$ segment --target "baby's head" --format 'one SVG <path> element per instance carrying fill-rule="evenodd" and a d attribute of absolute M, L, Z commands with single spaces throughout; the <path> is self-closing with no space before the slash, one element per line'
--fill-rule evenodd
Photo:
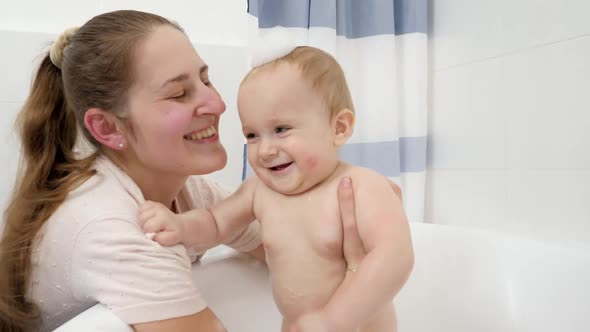
<path fill-rule="evenodd" d="M 343 71 L 334 58 L 325 52 L 312 47 L 299 47 L 285 56 L 257 67 L 250 71 L 241 84 L 238 96 L 238 107 L 243 129 L 248 145 L 248 161 L 259 178 L 266 184 L 275 190 L 284 194 L 298 194 L 306 191 L 330 176 L 338 164 L 338 147 L 345 143 L 352 133 L 354 122 L 354 109 L 351 97 Z"/>

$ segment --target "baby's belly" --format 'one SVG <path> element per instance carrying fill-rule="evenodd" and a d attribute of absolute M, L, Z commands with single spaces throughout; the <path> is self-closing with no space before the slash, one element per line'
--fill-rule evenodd
<path fill-rule="evenodd" d="M 267 261 L 271 270 L 271 279 L 274 299 L 280 312 L 286 320 L 293 320 L 305 313 L 321 309 L 329 300 L 344 278 L 346 268 L 344 260 L 340 259 L 336 260 L 328 260 L 319 258 L 309 259 L 305 261 L 299 260 L 273 259 L 270 254 Z"/>

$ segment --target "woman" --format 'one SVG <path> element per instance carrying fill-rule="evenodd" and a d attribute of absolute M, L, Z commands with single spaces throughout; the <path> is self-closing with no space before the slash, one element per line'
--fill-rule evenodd
<path fill-rule="evenodd" d="M 175 212 L 209 206 L 227 194 L 214 183 L 190 175 L 210 173 L 225 167 L 226 154 L 217 134 L 220 115 L 225 111 L 225 105 L 208 78 L 207 67 L 178 25 L 156 15 L 134 11 L 117 11 L 96 16 L 78 30 L 66 31 L 53 45 L 49 53 L 41 62 L 29 96 L 19 116 L 24 165 L 11 202 L 5 214 L 6 222 L 1 244 L 0 273 L 0 331 L 51 330 L 98 302 L 106 305 L 119 317 L 139 331 L 223 331 L 223 326 L 203 300 L 192 281 L 190 264 L 198 255 L 181 246 L 165 248 L 146 238 L 136 223 L 137 206 L 145 200 L 160 202 Z M 228 245 L 264 261 L 264 252 L 259 238 L 258 225 L 254 223 L 237 234 Z M 356 238 L 352 192 L 350 188 L 340 192 L 345 229 L 352 229 L 345 235 Z M 94 149 L 91 155 L 82 156 L 78 152 L 78 127 Z M 362 244 L 348 240 L 356 245 L 346 250 L 362 257 Z"/>

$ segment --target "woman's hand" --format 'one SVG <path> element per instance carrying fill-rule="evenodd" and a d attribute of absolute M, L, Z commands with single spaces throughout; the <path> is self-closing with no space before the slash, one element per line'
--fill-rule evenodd
<path fill-rule="evenodd" d="M 349 273 L 354 273 L 367 254 L 367 251 L 362 242 L 357 226 L 357 222 L 354 195 L 351 178 L 345 177 L 339 182 L 338 193 L 338 198 L 342 222 L 343 236 L 343 254 L 347 264 L 347 278 L 352 277 Z M 337 322 L 332 321 L 322 310 L 311 312 L 299 317 L 295 322 L 286 322 L 283 330 L 289 332 L 347 332 L 343 326 L 338 326 Z M 396 184 L 390 181 L 390 185 L 397 196 L 401 198 L 401 190 Z M 350 329 L 354 330 L 355 326 Z"/>
<path fill-rule="evenodd" d="M 361 261 L 365 256 L 367 252 L 362 242 L 358 231 L 356 219 L 354 195 L 351 178 L 345 177 L 340 182 L 338 189 L 338 196 L 343 229 L 343 251 L 344 257 L 347 263 L 347 273 L 355 272 Z"/>
<path fill-rule="evenodd" d="M 349 177 L 345 177 L 339 182 L 338 193 L 338 197 L 343 228 L 343 253 L 348 266 L 346 273 L 355 272 L 361 261 L 366 255 L 366 251 L 359 234 L 356 219 L 354 193 L 351 180 Z M 398 185 L 391 181 L 389 181 L 392 189 L 401 200 L 402 198 L 402 193 Z"/>

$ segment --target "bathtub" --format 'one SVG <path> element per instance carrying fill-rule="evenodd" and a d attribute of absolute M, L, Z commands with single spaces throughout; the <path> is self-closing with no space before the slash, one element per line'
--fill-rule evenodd
<path fill-rule="evenodd" d="M 589 331 L 590 325 L 590 247 L 581 244 L 569 246 L 549 244 L 488 232 L 455 227 L 429 224 L 411 224 L 416 259 L 413 272 L 406 285 L 395 300 L 400 332 L 516 332 L 551 331 L 568 332 Z M 193 267 L 194 278 L 211 307 L 231 332 L 250 332 L 280 331 L 281 318 L 272 301 L 267 270 L 263 265 L 228 248 L 220 247 L 213 250 Z M 127 332 L 132 330 L 100 304 L 79 315 L 55 331 L 61 332 L 100 331 Z"/>

